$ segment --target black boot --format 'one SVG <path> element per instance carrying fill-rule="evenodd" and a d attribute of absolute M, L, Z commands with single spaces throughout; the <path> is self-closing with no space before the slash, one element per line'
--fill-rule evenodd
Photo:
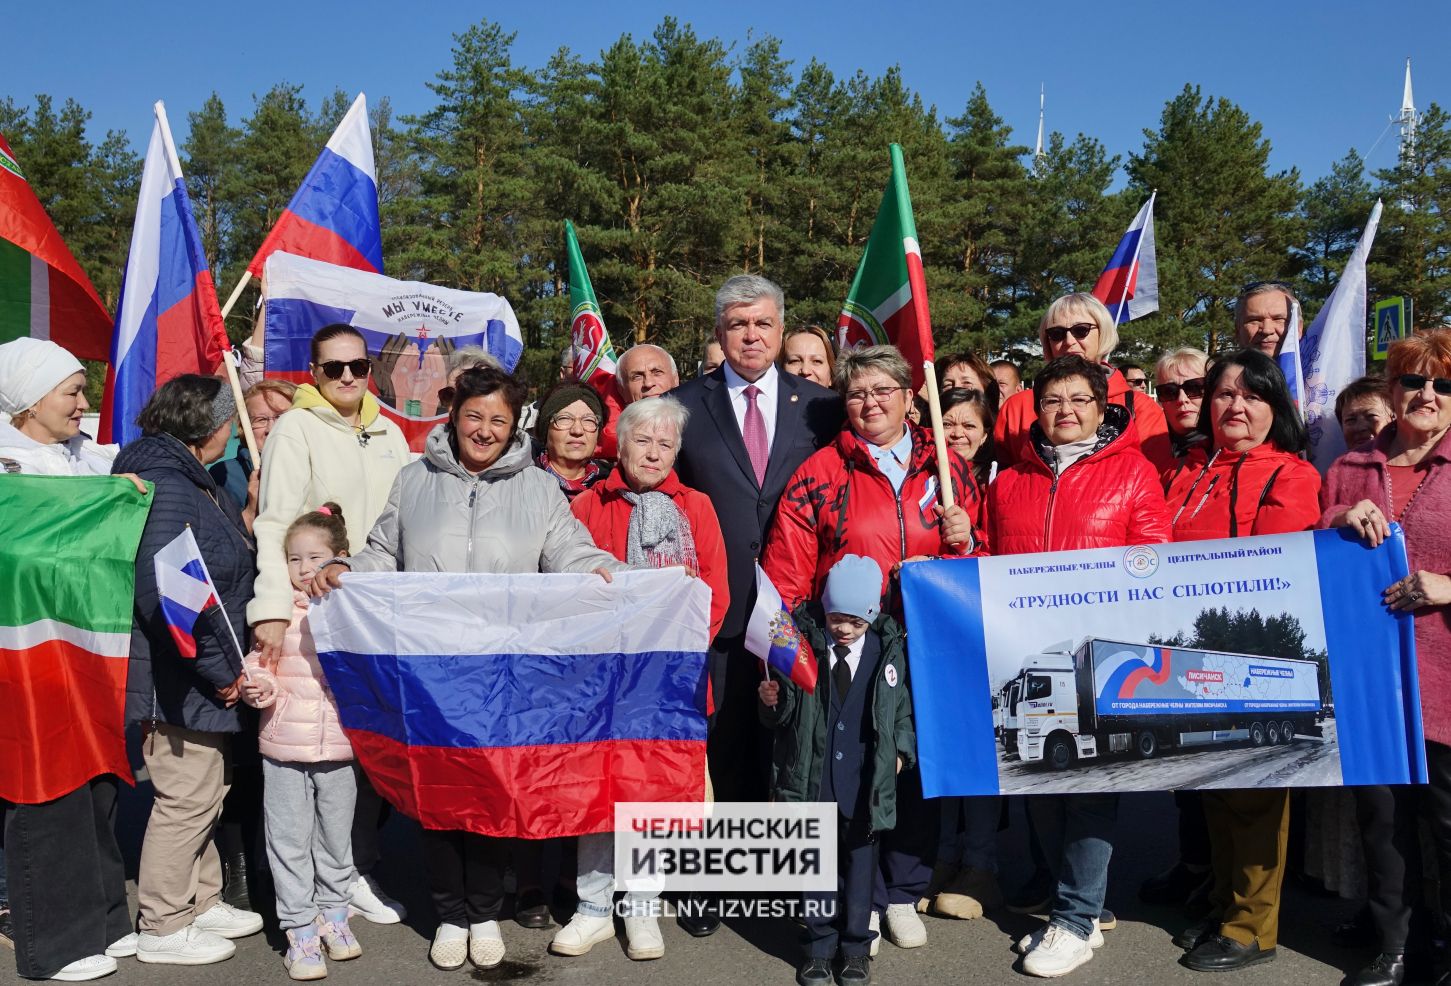
<path fill-rule="evenodd" d="M 1402 986 L 1406 977 L 1406 967 L 1403 954 L 1381 953 L 1368 965 L 1346 979 L 1345 986 Z"/>
<path fill-rule="evenodd" d="M 251 906 L 246 854 L 240 852 L 223 857 L 223 890 L 222 897 L 225 903 L 235 908 L 249 911 L 255 909 Z"/>

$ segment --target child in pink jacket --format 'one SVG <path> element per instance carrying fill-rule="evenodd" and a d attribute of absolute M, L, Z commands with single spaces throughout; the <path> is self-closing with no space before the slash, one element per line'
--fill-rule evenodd
<path fill-rule="evenodd" d="M 264 820 L 267 850 L 276 890 L 278 919 L 290 943 L 283 962 L 293 980 L 323 979 L 327 974 L 323 953 L 336 961 L 357 958 L 362 949 L 348 926 L 349 887 L 355 877 L 350 835 L 356 797 L 352 748 L 341 727 L 337 706 L 320 666 L 308 624 L 308 598 L 302 590 L 323 562 L 347 553 L 348 538 L 339 506 L 331 502 L 294 520 L 284 539 L 289 574 L 294 590 L 294 612 L 275 667 L 264 666 L 256 650 L 245 659 L 249 680 L 243 683 L 243 700 L 263 711 L 258 743 L 264 759 Z"/>

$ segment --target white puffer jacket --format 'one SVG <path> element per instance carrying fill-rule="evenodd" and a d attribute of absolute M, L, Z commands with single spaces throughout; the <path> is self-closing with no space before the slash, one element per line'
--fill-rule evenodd
<path fill-rule="evenodd" d="M 306 594 L 295 593 L 293 618 L 284 638 L 281 657 L 274 673 L 262 667 L 256 650 L 244 662 L 253 682 L 264 691 L 260 698 L 247 701 L 263 711 L 259 735 L 259 750 L 265 756 L 283 763 L 308 763 L 350 761 L 354 759 L 352 748 L 341 726 L 336 701 L 320 665 L 307 621 L 308 605 Z"/>
<path fill-rule="evenodd" d="M 55 476 L 76 476 L 109 475 L 112 463 L 118 453 L 118 446 L 99 444 L 83 433 L 63 443 L 46 444 L 36 441 L 18 430 L 6 420 L 0 420 L 0 461 L 0 473 L 17 471 L 9 465 L 14 462 L 21 474 Z"/>

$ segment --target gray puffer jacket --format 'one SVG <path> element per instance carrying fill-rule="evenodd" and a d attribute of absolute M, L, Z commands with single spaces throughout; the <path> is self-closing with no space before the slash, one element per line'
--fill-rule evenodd
<path fill-rule="evenodd" d="M 446 423 L 430 432 L 422 458 L 404 467 L 395 479 L 386 505 L 368 537 L 366 549 L 348 561 L 355 572 L 551 573 L 586 572 L 599 568 L 621 572 L 629 567 L 596 546 L 586 528 L 573 516 L 555 478 L 533 465 L 527 444 L 517 441 L 491 466 L 475 477 L 461 466 L 451 444 Z"/>

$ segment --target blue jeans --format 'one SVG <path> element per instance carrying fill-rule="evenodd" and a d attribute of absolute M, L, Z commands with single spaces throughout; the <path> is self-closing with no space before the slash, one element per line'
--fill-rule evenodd
<path fill-rule="evenodd" d="M 1056 894 L 1050 921 L 1086 941 L 1091 936 L 1094 922 L 1100 915 L 1105 899 L 1109 864 L 1112 852 L 1110 837 L 1116 818 L 1119 798 L 1117 794 L 1038 795 L 1029 799 L 1029 809 L 1050 868 L 1057 882 Z"/>
<path fill-rule="evenodd" d="M 578 912 L 592 917 L 605 917 L 611 915 L 615 887 L 614 864 L 614 836 L 612 831 L 580 836 L 578 840 L 577 857 L 578 874 L 577 879 Z M 653 902 L 659 896 L 658 891 L 630 891 L 624 900 L 631 906 L 631 915 L 646 916 L 655 914 Z"/>

